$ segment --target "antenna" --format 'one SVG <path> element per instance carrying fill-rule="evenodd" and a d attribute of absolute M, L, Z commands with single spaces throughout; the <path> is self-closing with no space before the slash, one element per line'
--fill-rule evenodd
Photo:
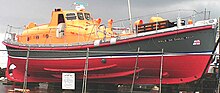
<path fill-rule="evenodd" d="M 130 0 L 128 0 L 128 4 L 129 14 L 130 28 L 130 32 L 131 31 L 133 30 L 132 23 L 132 16 L 131 11 Z M 134 32 L 135 34 L 137 33 L 135 32 Z"/>
<path fill-rule="evenodd" d="M 78 2 L 74 2 L 73 6 L 74 5 L 77 6 L 81 5 L 86 6 L 88 6 L 88 3 Z"/>
<path fill-rule="evenodd" d="M 207 11 L 205 7 L 204 14 L 204 20 L 206 20 L 206 13 Z"/>
<path fill-rule="evenodd" d="M 75 6 L 75 10 L 80 11 L 81 10 L 85 10 L 85 6 L 88 6 L 88 3 L 78 2 L 74 2 L 73 6 L 74 5 Z"/>

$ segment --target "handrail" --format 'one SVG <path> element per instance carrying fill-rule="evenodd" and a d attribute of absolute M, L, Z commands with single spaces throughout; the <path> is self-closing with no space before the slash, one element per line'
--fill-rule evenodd
<path fill-rule="evenodd" d="M 166 21 L 155 22 L 151 23 L 147 23 L 136 26 L 136 28 L 137 32 L 141 32 L 152 31 L 157 29 L 158 30 L 165 28 L 172 27 L 176 26 L 175 25 L 174 23 L 169 22 L 169 20 L 164 20 Z"/>
<path fill-rule="evenodd" d="M 175 10 L 160 12 L 158 12 L 154 13 L 141 16 L 132 17 L 131 19 L 134 20 L 142 19 L 140 18 L 146 19 L 146 17 L 150 17 L 158 15 L 156 14 L 161 15 L 170 13 L 181 12 L 192 12 L 193 14 L 189 16 L 181 17 L 184 18 L 192 18 L 193 16 L 202 15 L 200 14 L 205 14 L 205 11 L 197 12 L 199 11 L 187 9 L 177 9 Z M 129 21 L 129 18 L 124 18 L 126 19 L 120 19 L 113 22 L 113 23 L 117 23 L 125 21 Z M 206 11 L 207 12 L 210 14 L 210 11 Z"/>

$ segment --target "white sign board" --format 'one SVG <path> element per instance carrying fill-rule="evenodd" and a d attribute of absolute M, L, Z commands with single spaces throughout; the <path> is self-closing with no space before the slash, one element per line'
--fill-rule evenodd
<path fill-rule="evenodd" d="M 62 89 L 73 89 L 74 91 L 75 87 L 75 73 L 62 73 Z"/>

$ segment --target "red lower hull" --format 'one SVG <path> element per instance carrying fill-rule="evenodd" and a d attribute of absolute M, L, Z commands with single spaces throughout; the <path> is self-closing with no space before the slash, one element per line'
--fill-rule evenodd
<path fill-rule="evenodd" d="M 111 57 L 89 58 L 88 79 L 90 80 L 87 82 L 113 83 L 120 84 L 131 84 L 136 60 L 135 56 L 131 57 L 125 56 L 127 57 Z M 163 57 L 163 75 L 162 84 L 177 84 L 189 82 L 199 79 L 201 77 L 211 55 L 170 55 Z M 69 72 L 76 73 L 76 79 L 81 81 L 83 73 L 85 64 L 85 58 L 77 58 L 73 59 L 29 59 L 28 72 L 28 79 L 27 77 L 28 82 L 61 82 L 61 72 Z M 139 56 L 138 60 L 138 64 L 136 72 L 135 84 L 159 84 L 161 56 Z M 8 69 L 12 63 L 17 67 L 12 71 L 12 75 L 9 75 L 9 70 L 7 70 L 6 75 L 9 80 L 19 82 L 23 82 L 24 78 L 25 66 L 26 59 L 17 58 L 9 57 L 8 60 Z"/>

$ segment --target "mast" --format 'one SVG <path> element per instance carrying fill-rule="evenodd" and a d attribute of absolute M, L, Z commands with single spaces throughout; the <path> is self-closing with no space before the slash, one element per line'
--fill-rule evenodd
<path fill-rule="evenodd" d="M 130 0 L 128 0 L 128 8 L 129 14 L 129 18 L 130 24 L 129 22 L 130 27 L 130 31 L 133 31 L 132 22 L 132 17 L 131 13 L 132 15 L 131 11 Z M 134 33 L 136 33 L 135 31 Z"/>

